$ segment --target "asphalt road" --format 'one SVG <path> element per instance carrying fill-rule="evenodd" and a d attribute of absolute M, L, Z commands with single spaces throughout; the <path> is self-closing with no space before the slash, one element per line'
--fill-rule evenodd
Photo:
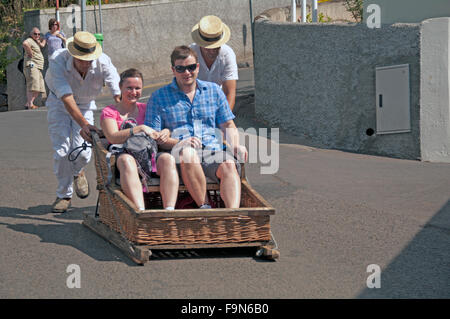
<path fill-rule="evenodd" d="M 246 172 L 253 187 L 277 209 L 271 221 L 272 230 L 282 255 L 277 262 L 266 262 L 246 256 L 242 252 L 208 255 L 199 258 L 173 257 L 152 260 L 144 266 L 137 266 L 113 246 L 82 225 L 82 211 L 94 211 L 96 203 L 94 162 L 88 165 L 88 177 L 93 193 L 86 199 L 73 198 L 73 208 L 65 214 L 51 214 L 51 205 L 55 198 L 56 180 L 52 172 L 52 153 L 47 131 L 46 109 L 0 113 L 1 154 L 0 169 L 0 298 L 256 298 L 450 298 L 450 165 L 388 158 L 318 148 L 280 129 L 279 140 L 279 168 L 274 174 L 261 174 L 261 168 L 268 165 L 263 162 L 247 164 Z M 251 69 L 241 69 L 236 123 L 238 127 L 259 129 L 267 126 L 255 114 L 251 95 L 253 86 Z M 67 281 L 70 277 L 70 265 L 79 265 L 81 288 L 68 288 Z M 100 107 L 111 103 L 111 98 L 98 99 Z M 158 86 L 152 85 L 143 94 L 147 95 Z M 368 288 L 372 284 L 380 284 L 379 288 Z M 376 270 L 378 265 L 381 272 L 378 278 Z"/>

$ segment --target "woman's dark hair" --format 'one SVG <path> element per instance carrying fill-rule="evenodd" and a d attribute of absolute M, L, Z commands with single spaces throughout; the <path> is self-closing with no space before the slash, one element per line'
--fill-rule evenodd
<path fill-rule="evenodd" d="M 198 58 L 196 52 L 188 46 L 183 45 L 181 46 L 177 46 L 173 51 L 171 55 L 171 62 L 172 66 L 174 66 L 175 61 L 179 59 L 183 60 L 189 57 L 189 56 L 193 56 L 195 58 L 196 62 L 198 62 Z"/>
<path fill-rule="evenodd" d="M 48 26 L 50 31 L 54 23 L 58 23 L 58 22 L 55 18 L 51 18 L 48 22 Z"/>
<path fill-rule="evenodd" d="M 120 74 L 120 80 L 119 85 L 121 86 L 126 78 L 134 78 L 136 77 L 141 79 L 143 83 L 143 77 L 142 73 L 138 70 L 133 68 L 131 68 L 124 71 Z"/>

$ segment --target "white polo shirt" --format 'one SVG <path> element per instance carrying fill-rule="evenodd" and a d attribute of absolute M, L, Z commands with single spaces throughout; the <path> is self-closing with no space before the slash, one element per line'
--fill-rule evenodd
<path fill-rule="evenodd" d="M 58 105 L 64 106 L 61 98 L 67 94 L 73 94 L 75 101 L 80 109 L 85 109 L 96 110 L 95 100 L 102 90 L 104 82 L 108 86 L 113 95 L 120 95 L 121 93 L 119 86 L 120 77 L 110 59 L 106 54 L 102 53 L 98 59 L 93 61 L 89 70 L 84 79 L 75 68 L 73 64 L 73 58 L 70 54 L 67 49 L 59 49 L 49 58 L 49 67 L 44 78 L 50 91 L 54 94 L 49 94 L 46 104 L 51 106 Z"/>
<path fill-rule="evenodd" d="M 198 75 L 198 79 L 202 80 L 216 83 L 220 86 L 222 86 L 222 83 L 227 80 L 238 80 L 238 69 L 236 60 L 236 56 L 234 52 L 230 46 L 223 44 L 216 59 L 209 70 L 203 58 L 200 50 L 200 46 L 195 43 L 193 43 L 189 46 L 197 53 L 200 66 L 199 74 Z"/>

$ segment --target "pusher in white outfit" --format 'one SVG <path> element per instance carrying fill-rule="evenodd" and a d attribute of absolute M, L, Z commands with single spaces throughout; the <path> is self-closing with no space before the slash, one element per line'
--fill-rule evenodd
<path fill-rule="evenodd" d="M 95 99 L 101 92 L 104 83 L 108 86 L 116 102 L 120 101 L 119 76 L 116 69 L 107 55 L 103 53 L 100 45 L 91 33 L 79 30 L 74 37 L 67 40 L 67 48 L 56 51 L 49 60 L 49 67 L 45 77 L 46 83 L 50 91 L 46 104 L 48 111 L 48 128 L 53 150 L 54 170 L 58 183 L 56 194 L 57 196 L 52 209 L 56 213 L 65 212 L 70 206 L 74 188 L 78 197 L 83 198 L 89 196 L 89 188 L 83 168 L 89 163 L 91 156 L 90 148 L 86 148 L 74 161 L 69 161 L 68 156 L 72 150 L 82 145 L 84 141 L 91 141 L 90 130 L 98 130 L 94 125 L 93 112 L 96 108 Z"/>

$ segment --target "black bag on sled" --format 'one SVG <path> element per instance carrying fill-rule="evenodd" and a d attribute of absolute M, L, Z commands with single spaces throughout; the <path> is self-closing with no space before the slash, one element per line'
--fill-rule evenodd
<path fill-rule="evenodd" d="M 156 157 L 158 150 L 157 142 L 143 132 L 140 132 L 129 137 L 125 143 L 121 144 L 114 144 L 110 145 L 110 151 L 107 156 L 108 168 L 110 172 L 109 157 L 114 154 L 117 157 L 124 153 L 130 154 L 136 161 L 139 174 L 145 191 L 146 191 L 147 181 L 156 174 Z M 129 119 L 123 122 L 120 129 L 126 129 L 136 126 L 136 121 L 133 119 Z M 109 184 L 111 174 L 109 172 L 108 177 L 108 182 Z"/>

